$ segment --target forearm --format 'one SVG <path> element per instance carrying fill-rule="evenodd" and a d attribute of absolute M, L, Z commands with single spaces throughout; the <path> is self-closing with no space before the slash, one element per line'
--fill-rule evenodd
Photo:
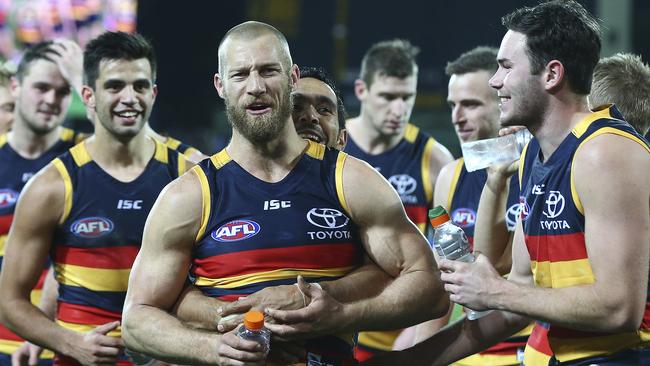
<path fill-rule="evenodd" d="M 30 342 L 62 354 L 71 355 L 71 350 L 77 344 L 80 334 L 62 327 L 49 318 L 49 314 L 46 314 L 27 299 L 20 298 L 12 299 L 5 298 L 0 312 L 3 313 L 3 321 L 6 326 L 20 336 Z"/>
<path fill-rule="evenodd" d="M 574 286 L 559 288 L 549 288 L 535 287 L 523 284 L 518 284 L 503 280 L 494 296 L 487 296 L 491 301 L 490 308 L 503 310 L 521 314 L 534 319 L 577 330 L 603 332 L 632 331 L 638 328 L 639 324 L 629 324 L 617 303 L 608 293 L 597 288 L 595 284 Z"/>
<path fill-rule="evenodd" d="M 320 284 L 325 291 L 339 302 L 351 302 L 374 297 L 380 294 L 394 279 L 373 262 L 369 262 L 361 266 L 345 276 L 337 280 L 320 282 Z"/>
<path fill-rule="evenodd" d="M 475 226 L 474 239 L 474 251 L 478 251 L 487 256 L 490 261 L 496 268 L 499 273 L 503 275 L 509 272 L 511 263 L 508 259 L 504 264 L 501 258 L 511 258 L 510 253 L 504 253 L 508 247 L 510 236 L 505 221 L 505 215 L 508 195 L 507 182 L 507 177 L 503 176 L 492 177 L 492 181 L 485 185 L 482 191 L 477 212 L 477 221 Z"/>
<path fill-rule="evenodd" d="M 218 323 L 221 318 L 219 310 L 225 303 L 219 300 L 204 295 L 198 288 L 191 284 L 187 284 L 184 289 L 178 301 L 175 305 L 172 312 L 176 317 L 184 323 L 192 327 L 216 332 Z"/>
<path fill-rule="evenodd" d="M 498 311 L 494 311 L 478 320 L 470 321 L 464 318 L 446 327 L 426 340 L 403 352 L 401 360 L 408 364 L 419 365 L 447 365 L 488 348 L 524 328 L 531 320 L 515 314 Z"/>
<path fill-rule="evenodd" d="M 50 268 L 46 276 L 41 293 L 40 302 L 38 307 L 50 319 L 55 320 L 56 316 L 57 303 L 58 293 L 58 283 L 54 277 L 54 272 L 53 268 Z"/>
<path fill-rule="evenodd" d="M 123 316 L 122 337 L 127 347 L 132 350 L 146 354 L 160 360 L 176 364 L 218 364 L 217 350 L 220 340 L 220 334 L 188 328 L 181 321 L 160 309 L 144 305 L 133 305 Z"/>
<path fill-rule="evenodd" d="M 431 270 L 418 270 L 401 274 L 388 285 L 377 295 L 371 298 L 343 304 L 342 318 L 349 319 L 344 323 L 349 326 L 349 330 L 380 330 L 404 328 L 424 321 L 442 316 L 446 313 L 449 305 L 449 299 L 440 282 L 435 280 L 436 274 Z"/>

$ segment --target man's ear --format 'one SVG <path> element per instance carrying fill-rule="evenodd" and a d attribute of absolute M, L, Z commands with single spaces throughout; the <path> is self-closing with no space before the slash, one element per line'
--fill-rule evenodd
<path fill-rule="evenodd" d="M 345 129 L 341 129 L 338 136 L 337 141 L 336 148 L 341 151 L 345 148 L 348 138 L 347 130 Z"/>
<path fill-rule="evenodd" d="M 220 74 L 219 73 L 215 73 L 213 82 L 214 84 L 214 86 L 217 91 L 219 96 L 223 99 L 225 99 L 224 96 L 223 91 L 224 87 L 223 85 L 223 81 Z"/>
<path fill-rule="evenodd" d="M 552 60 L 547 63 L 545 68 L 544 75 L 544 86 L 546 90 L 553 90 L 559 88 L 562 84 L 564 80 L 565 70 L 564 65 L 558 60 Z"/>
<path fill-rule="evenodd" d="M 81 96 L 84 103 L 88 109 L 92 109 L 94 110 L 96 106 L 96 102 L 95 98 L 94 91 L 91 87 L 87 85 L 83 85 L 81 91 L 82 95 Z"/>
<path fill-rule="evenodd" d="M 366 83 L 362 80 L 360 79 L 356 79 L 354 85 L 354 89 L 356 97 L 361 101 L 365 99 L 368 92 L 368 88 Z"/>

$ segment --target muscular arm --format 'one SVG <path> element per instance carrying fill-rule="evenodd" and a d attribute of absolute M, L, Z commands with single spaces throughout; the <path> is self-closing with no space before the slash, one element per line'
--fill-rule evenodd
<path fill-rule="evenodd" d="M 45 313 L 31 303 L 30 292 L 37 282 L 49 253 L 53 233 L 62 214 L 64 203 L 64 186 L 59 172 L 50 164 L 27 184 L 20 196 L 9 236 L 0 279 L 0 313 L 4 324 L 21 336 L 31 342 L 70 356 L 78 340 L 78 334 L 61 327 L 53 322 L 53 314 Z"/>
<path fill-rule="evenodd" d="M 638 328 L 644 313 L 648 279 L 648 265 L 650 258 L 649 232 L 650 220 L 649 204 L 650 198 L 650 155 L 639 145 L 626 138 L 611 134 L 605 134 L 586 142 L 576 154 L 573 165 L 575 186 L 584 208 L 586 247 L 594 277 L 595 283 L 555 289 L 549 289 L 526 286 L 515 286 L 502 289 L 502 293 L 494 297 L 494 307 L 526 314 L 533 318 L 576 329 L 591 331 L 632 331 Z"/>
<path fill-rule="evenodd" d="M 194 240 L 199 230 L 201 220 L 202 204 L 201 191 L 197 175 L 191 172 L 170 183 L 162 192 L 151 211 L 144 229 L 142 248 L 137 257 L 131 272 L 123 315 L 123 339 L 130 349 L 151 355 L 161 360 L 184 364 L 220 364 L 220 359 L 217 350 L 222 344 L 223 336 L 214 333 L 191 329 L 169 314 L 183 288 L 188 272 Z"/>
<path fill-rule="evenodd" d="M 407 218 L 400 200 L 387 182 L 373 169 L 366 164 L 354 158 L 347 157 L 343 171 L 343 189 L 352 219 L 360 226 L 360 234 L 368 256 L 387 273 L 396 279 L 379 294 L 369 299 L 344 304 L 341 318 L 349 320 L 349 329 L 388 329 L 401 327 L 443 315 L 449 306 L 447 296 L 443 291 L 438 275 L 438 270 L 426 240 L 412 222 Z"/>

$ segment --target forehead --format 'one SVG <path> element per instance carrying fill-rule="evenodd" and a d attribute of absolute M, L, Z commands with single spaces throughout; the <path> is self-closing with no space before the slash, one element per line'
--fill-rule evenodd
<path fill-rule="evenodd" d="M 139 79 L 145 79 L 152 80 L 152 72 L 150 63 L 145 57 L 140 59 L 133 60 L 119 59 L 102 59 L 99 65 L 99 70 L 98 79 L 104 80 L 113 79 L 124 79 L 128 78 Z"/>
<path fill-rule="evenodd" d="M 336 95 L 331 87 L 324 82 L 320 80 L 313 78 L 308 77 L 299 79 L 294 94 L 298 94 L 303 96 L 318 97 L 324 97 L 328 99 L 335 105 L 337 100 Z"/>
<path fill-rule="evenodd" d="M 283 64 L 287 57 L 285 49 L 280 41 L 274 35 L 267 34 L 252 38 L 230 37 L 222 46 L 224 69 L 226 70 L 230 69 L 249 68 L 265 64 Z"/>
<path fill-rule="evenodd" d="M 57 65 L 50 61 L 43 59 L 38 59 L 33 61 L 29 64 L 23 79 L 28 80 L 33 82 L 38 81 L 38 82 L 55 83 L 67 83 L 63 77 Z"/>
<path fill-rule="evenodd" d="M 510 30 L 504 35 L 497 55 L 497 59 L 500 60 L 506 59 L 513 60 L 525 56 L 526 44 L 526 36 L 522 33 L 517 32 Z"/>
<path fill-rule="evenodd" d="M 414 94 L 416 92 L 417 84 L 417 75 L 412 75 L 405 78 L 398 78 L 398 77 L 376 74 L 370 87 L 370 91 L 378 93 L 410 93 Z"/>
<path fill-rule="evenodd" d="M 493 74 L 485 70 L 478 71 L 461 74 L 453 74 L 449 79 L 448 100 L 458 100 L 472 98 L 477 98 L 496 97 L 496 91 L 491 88 L 488 82 L 492 75 Z"/>

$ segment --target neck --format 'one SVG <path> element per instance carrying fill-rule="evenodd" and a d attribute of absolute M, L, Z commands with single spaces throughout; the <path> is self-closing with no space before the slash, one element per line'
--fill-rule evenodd
<path fill-rule="evenodd" d="M 7 140 L 11 147 L 20 155 L 26 158 L 34 159 L 37 158 L 52 147 L 59 140 L 62 129 L 60 126 L 45 134 L 38 134 L 29 128 L 25 122 L 19 119 L 17 114 L 11 129 L 7 135 Z"/>
<path fill-rule="evenodd" d="M 346 129 L 351 139 L 367 154 L 376 155 L 388 151 L 400 143 L 404 136 L 405 128 L 402 129 L 399 134 L 389 135 L 384 134 L 374 126 L 374 125 L 364 114 L 362 109 L 361 115 L 346 122 Z"/>
<path fill-rule="evenodd" d="M 110 175 L 119 180 L 125 182 L 130 182 L 140 175 L 152 157 L 155 151 L 155 142 L 147 136 L 144 129 L 140 130 L 138 134 L 129 139 L 119 139 L 102 127 L 100 123 L 96 123 L 95 133 L 94 136 L 86 140 L 86 147 L 90 155 L 97 164 Z"/>
<path fill-rule="evenodd" d="M 529 126 L 530 132 L 536 137 L 538 141 L 545 160 L 549 158 L 579 122 L 592 112 L 589 110 L 586 96 L 575 96 L 573 99 L 557 99 L 552 102 L 540 122 L 535 126 Z"/>
<path fill-rule="evenodd" d="M 261 180 L 268 182 L 277 182 L 283 179 L 293 168 L 296 165 L 306 148 L 306 142 L 296 132 L 293 123 L 289 121 L 278 137 L 270 141 L 262 143 L 252 142 L 242 135 L 236 130 L 233 129 L 232 139 L 226 148 L 229 155 L 234 160 L 244 169 L 249 173 Z"/>
<path fill-rule="evenodd" d="M 162 143 L 166 143 L 168 139 L 168 137 L 162 135 L 152 129 L 148 122 L 146 122 L 143 128 L 145 131 L 146 135 Z"/>

